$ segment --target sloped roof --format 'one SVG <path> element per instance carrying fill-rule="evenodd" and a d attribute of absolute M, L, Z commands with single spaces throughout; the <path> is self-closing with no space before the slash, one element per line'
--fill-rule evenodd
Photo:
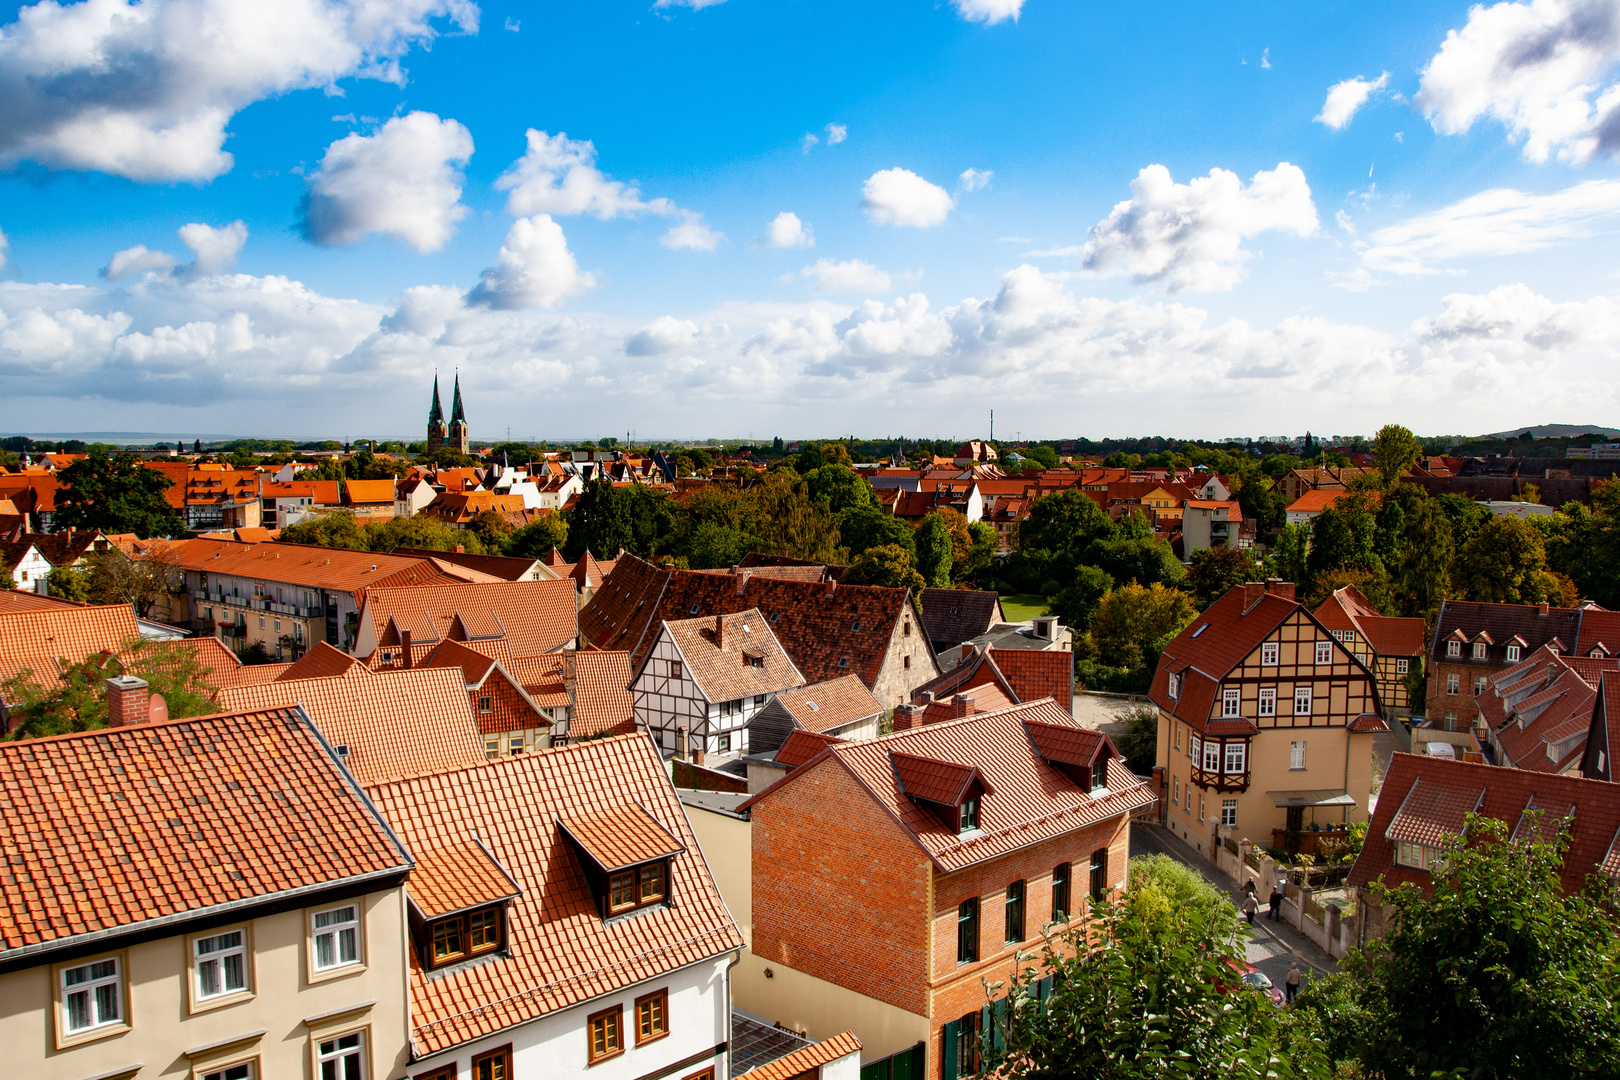
<path fill-rule="evenodd" d="M 63 663 L 76 664 L 100 652 L 119 652 L 125 644 L 138 639 L 139 631 L 131 608 L 127 605 L 91 605 L 0 613 L 0 680 L 7 679 L 26 669 L 32 671 L 36 680 L 55 680 L 63 669 Z"/>
<path fill-rule="evenodd" d="M 393 503 L 395 496 L 396 481 L 392 479 L 376 479 L 372 480 L 345 480 L 346 503 L 350 505 L 366 503 Z"/>
<path fill-rule="evenodd" d="M 942 872 L 958 870 L 1067 832 L 1153 804 L 1156 797 L 1117 760 L 1108 761 L 1108 795 L 1096 798 L 1080 790 L 1065 773 L 1043 761 L 1030 742 L 1023 723 L 1027 719 L 1078 728 L 1073 718 L 1051 701 L 1045 700 L 895 733 L 872 740 L 834 744 L 814 767 L 798 769 L 739 806 L 746 809 L 767 802 L 775 791 L 823 768 L 844 767 L 904 829 Z M 948 762 L 977 769 L 994 793 L 983 798 L 979 810 L 980 832 L 964 837 L 948 829 L 935 814 L 914 804 L 902 790 L 890 755 L 896 753 Z"/>
<path fill-rule="evenodd" d="M 857 676 L 852 675 L 841 678 L 781 691 L 775 696 L 800 728 L 813 732 L 823 732 L 883 713 L 885 708 L 870 692 Z"/>
<path fill-rule="evenodd" d="M 559 815 L 558 822 L 566 832 L 604 872 L 610 873 L 677 854 L 685 850 L 684 845 L 640 805 L 621 805 L 591 813 Z"/>
<path fill-rule="evenodd" d="M 509 581 L 533 580 L 537 572 L 540 578 L 552 578 L 558 576 L 548 565 L 540 560 L 525 558 L 488 555 L 478 555 L 454 551 L 442 551 L 409 547 L 394 548 L 392 553 L 432 559 L 477 571 L 493 579 Z"/>
<path fill-rule="evenodd" d="M 816 757 L 830 745 L 846 741 L 833 736 L 800 728 L 790 732 L 787 738 L 774 754 L 774 760 L 791 770 L 799 767 Z"/>
<path fill-rule="evenodd" d="M 429 561 L 363 551 L 281 543 L 253 544 L 214 540 L 192 539 L 171 545 L 182 569 L 292 584 L 304 587 L 362 594 L 367 589 L 394 584 L 467 580 L 467 570 L 455 576 Z"/>
<path fill-rule="evenodd" d="M 911 696 L 914 704 L 932 695 L 933 700 L 946 700 L 956 693 L 967 692 L 981 686 L 993 685 L 1001 691 L 1009 703 L 1017 703 L 1021 699 L 996 660 L 1006 652 L 993 659 L 988 648 L 976 647 L 955 666 L 934 679 L 914 689 Z"/>
<path fill-rule="evenodd" d="M 734 614 L 665 622 L 664 628 L 687 664 L 687 673 L 711 703 L 774 693 L 781 690 L 804 685 L 805 680 L 792 663 L 757 608 Z M 751 661 L 756 660 L 763 665 L 755 668 Z"/>
<path fill-rule="evenodd" d="M 415 853 L 416 862 L 409 879 L 407 890 L 412 902 L 425 919 L 438 918 L 471 908 L 515 898 L 522 891 L 477 839 L 469 840 Z"/>
<path fill-rule="evenodd" d="M 0 589 L 0 614 L 10 614 L 19 612 L 52 611 L 68 608 L 77 608 L 88 606 L 78 602 L 20 589 Z"/>
<path fill-rule="evenodd" d="M 1488 647 L 1485 663 L 1499 666 L 1503 661 L 1505 644 L 1516 635 L 1524 641 L 1523 652 L 1528 654 L 1558 638 L 1567 649 L 1578 643 L 1582 609 L 1553 607 L 1544 616 L 1535 605 L 1502 604 L 1444 600 L 1438 613 L 1430 654 L 1432 659 L 1452 664 L 1473 662 L 1470 648 L 1463 648 L 1461 657 L 1445 656 L 1446 640 L 1460 631 L 1469 642 L 1484 632 L 1490 641 L 1500 643 Z"/>
<path fill-rule="evenodd" d="M 283 681 L 220 690 L 219 701 L 227 709 L 248 709 L 299 704 L 331 744 L 347 746 L 346 765 L 362 785 L 477 764 L 485 759 L 476 721 L 459 671 L 453 668 L 417 669 L 360 677 L 336 677 Z"/>
<path fill-rule="evenodd" d="M 1471 799 L 1479 801 L 1479 813 L 1506 822 L 1510 833 L 1517 829 L 1525 809 L 1544 809 L 1547 816 L 1563 814 L 1566 807 L 1574 806 L 1570 846 L 1564 858 L 1560 881 L 1566 893 L 1582 889 L 1589 874 L 1604 867 L 1612 855 L 1616 835 L 1620 828 L 1620 784 L 1567 775 L 1556 775 L 1397 752 L 1393 757 L 1361 852 L 1350 874 L 1349 885 L 1362 886 L 1381 878 L 1390 886 L 1413 882 L 1427 894 L 1432 890 L 1431 874 L 1394 865 L 1392 841 L 1401 839 L 1433 845 L 1446 833 L 1455 834 Z M 1402 824 L 1393 838 L 1387 835 L 1398 817 Z"/>
<path fill-rule="evenodd" d="M 987 632 L 1000 616 L 999 595 L 993 591 L 934 588 L 925 588 L 920 595 L 920 618 L 930 641 L 950 645 L 959 644 Z"/>
<path fill-rule="evenodd" d="M 574 705 L 575 714 L 570 726 L 570 738 L 577 739 L 608 733 L 630 732 L 635 729 L 633 696 L 628 688 L 631 680 L 630 656 L 622 651 L 583 650 L 575 653 L 573 659 L 575 675 Z"/>
<path fill-rule="evenodd" d="M 411 860 L 297 709 L 277 708 L 169 721 L 0 744 L 0 827 L 7 867 L 0 886 L 0 960 L 13 950 L 64 942 L 80 935 L 138 927 L 152 920 L 249 900 L 263 900 L 315 885 L 403 874 Z"/>
<path fill-rule="evenodd" d="M 1236 586 L 1211 605 L 1164 649 L 1150 692 L 1151 699 L 1162 711 L 1200 724 L 1208 719 L 1216 688 L 1221 681 L 1301 607 L 1296 602 L 1267 591 L 1253 601 L 1243 586 Z M 1173 672 L 1185 675 L 1179 698 L 1171 699 L 1168 693 L 1168 675 Z"/>
<path fill-rule="evenodd" d="M 1422 656 L 1427 648 L 1426 622 L 1423 618 L 1390 617 L 1382 615 L 1355 586 L 1345 586 L 1336 590 L 1312 613 L 1329 629 L 1355 630 L 1365 638 L 1373 652 L 1381 656 L 1412 657 Z"/>
<path fill-rule="evenodd" d="M 324 641 L 317 641 L 303 657 L 292 663 L 277 677 L 278 681 L 318 678 L 337 677 L 353 674 L 368 675 L 372 674 L 359 659 L 341 651 Z"/>
<path fill-rule="evenodd" d="M 512 659 L 555 652 L 578 636 L 578 622 L 573 582 L 560 579 L 395 589 L 381 588 L 369 591 L 361 618 L 372 622 L 380 647 L 396 647 L 401 643 L 393 622 L 412 629 L 413 643 L 423 644 L 497 631 L 505 638 Z"/>
<path fill-rule="evenodd" d="M 843 1057 L 859 1053 L 863 1046 L 852 1032 L 844 1031 L 832 1037 L 799 1049 L 751 1070 L 737 1075 L 733 1080 L 795 1080 L 795 1078 L 819 1076 L 821 1067 Z"/>
<path fill-rule="evenodd" d="M 1072 708 L 1074 680 L 1074 652 L 1066 650 L 997 649 L 989 646 L 986 651 L 1005 677 L 1020 701 L 1027 702 L 1050 696 L 1065 708 Z"/>
<path fill-rule="evenodd" d="M 411 957 L 412 1039 L 420 1055 L 431 1054 L 740 948 L 744 943 L 712 882 L 657 751 L 644 736 L 632 735 L 574 744 L 372 788 L 372 797 L 409 847 L 426 851 L 464 842 L 475 833 L 523 891 L 507 910 L 509 957 L 434 973 L 430 980 Z M 638 917 L 603 921 L 592 902 L 580 853 L 564 839 L 558 819 L 589 819 L 633 807 L 645 812 L 683 850 L 672 859 L 671 890 L 676 904 L 645 909 Z"/>
<path fill-rule="evenodd" d="M 1318 488 L 1303 492 L 1299 498 L 1285 508 L 1287 513 L 1318 513 L 1330 507 L 1348 494 L 1344 489 Z"/>

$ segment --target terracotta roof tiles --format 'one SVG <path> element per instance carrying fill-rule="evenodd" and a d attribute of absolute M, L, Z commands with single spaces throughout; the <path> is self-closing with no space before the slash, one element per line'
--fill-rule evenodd
<path fill-rule="evenodd" d="M 775 696 L 800 728 L 812 732 L 822 732 L 841 727 L 885 712 L 884 707 L 870 692 L 857 676 L 850 675 L 842 678 L 781 691 Z"/>
<path fill-rule="evenodd" d="M 863 1046 L 852 1032 L 847 1031 L 792 1052 L 756 1068 L 737 1075 L 733 1080 L 797 1080 L 801 1078 L 821 1076 L 821 1067 L 843 1057 L 859 1053 Z"/>
<path fill-rule="evenodd" d="M 663 627 L 687 664 L 687 673 L 711 703 L 769 694 L 806 683 L 771 631 L 766 619 L 756 608 L 734 614 L 669 621 Z"/>
<path fill-rule="evenodd" d="M 416 864 L 410 876 L 407 889 L 413 903 L 425 919 L 434 919 L 476 907 L 513 899 L 522 891 L 505 871 L 475 838 L 415 853 Z"/>
<path fill-rule="evenodd" d="M 558 823 L 604 872 L 611 873 L 659 859 L 673 856 L 685 850 L 684 845 L 639 805 L 623 805 L 591 814 L 559 816 Z"/>
<path fill-rule="evenodd" d="M 578 613 L 573 582 L 566 579 L 374 589 L 368 593 L 361 620 L 370 622 L 380 647 L 400 645 L 394 622 L 412 630 L 414 642 L 430 642 L 458 636 L 475 638 L 498 631 L 509 643 L 511 658 L 535 656 L 560 650 L 578 635 Z"/>
<path fill-rule="evenodd" d="M 796 727 L 774 754 L 775 761 L 786 766 L 790 771 L 803 765 L 818 756 L 829 746 L 845 741 L 833 736 Z"/>
<path fill-rule="evenodd" d="M 628 688 L 631 680 L 630 658 L 626 652 L 585 650 L 575 653 L 573 658 L 575 677 L 574 704 L 575 713 L 570 725 L 570 739 L 580 739 L 603 734 L 631 732 L 635 729 L 633 696 Z"/>
<path fill-rule="evenodd" d="M 920 594 L 921 622 L 931 642 L 946 645 L 956 645 L 986 633 L 1002 617 L 998 594 L 993 591 L 927 588 Z"/>
<path fill-rule="evenodd" d="M 324 641 L 317 641 L 303 657 L 289 665 L 277 678 L 281 681 L 318 678 L 337 677 L 353 674 L 368 675 L 372 674 L 359 659 L 341 651 Z"/>

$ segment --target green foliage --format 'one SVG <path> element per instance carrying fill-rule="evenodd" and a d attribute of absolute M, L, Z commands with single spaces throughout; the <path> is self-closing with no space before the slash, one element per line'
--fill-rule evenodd
<path fill-rule="evenodd" d="M 827 464 L 804 475 L 810 495 L 824 503 L 836 514 L 844 514 L 859 508 L 878 506 L 876 496 L 870 484 L 846 464 Z"/>
<path fill-rule="evenodd" d="M 1023 451 L 1024 456 L 1037 464 L 1044 469 L 1054 469 L 1059 467 L 1060 461 L 1057 451 L 1050 446 L 1038 444 L 1028 447 Z"/>
<path fill-rule="evenodd" d="M 352 513 L 344 511 L 329 514 L 307 517 L 297 524 L 281 529 L 281 538 L 283 542 L 356 550 L 365 550 L 369 549 L 368 539 Z"/>
<path fill-rule="evenodd" d="M 1062 622 L 1077 634 L 1083 633 L 1090 627 L 1103 599 L 1115 585 L 1114 579 L 1106 572 L 1096 567 L 1084 566 L 1077 570 L 1073 583 L 1057 593 L 1050 603 L 1050 613 L 1058 616 Z"/>
<path fill-rule="evenodd" d="M 1113 590 L 1102 598 L 1092 624 L 1092 635 L 1103 663 L 1111 666 L 1152 669 L 1165 646 L 1198 616 L 1191 596 L 1156 582 L 1146 586 L 1132 582 Z"/>
<path fill-rule="evenodd" d="M 1236 585 L 1261 580 L 1263 571 L 1259 561 L 1249 548 L 1220 547 L 1196 550 L 1193 554 L 1184 584 L 1200 608 L 1206 608 Z"/>
<path fill-rule="evenodd" d="M 938 511 L 927 515 L 915 533 L 915 568 L 929 587 L 949 587 L 953 557 L 952 541 L 949 527 Z"/>
<path fill-rule="evenodd" d="M 841 548 L 837 518 L 826 504 L 810 495 L 808 484 L 802 480 L 796 480 L 791 472 L 773 470 L 752 490 L 758 509 L 758 534 L 768 552 L 827 564 L 844 563 L 847 559 L 847 551 Z"/>
<path fill-rule="evenodd" d="M 868 549 L 855 558 L 840 580 L 844 584 L 909 588 L 918 593 L 926 586 L 926 582 L 913 566 L 910 552 L 897 545 L 884 545 Z"/>
<path fill-rule="evenodd" d="M 476 539 L 477 545 L 487 553 L 497 554 L 504 551 L 509 540 L 517 528 L 502 514 L 494 509 L 486 509 L 477 514 L 468 522 L 464 531 L 466 535 Z"/>
<path fill-rule="evenodd" d="M 858 556 L 862 552 L 874 547 L 892 545 L 903 547 L 909 554 L 915 551 L 914 529 L 903 519 L 897 518 L 875 506 L 857 507 L 844 515 L 839 523 L 841 541 L 853 555 Z"/>
<path fill-rule="evenodd" d="M 219 709 L 213 698 L 217 689 L 207 680 L 211 670 L 202 666 L 195 651 L 177 643 L 148 641 L 136 638 L 121 645 L 115 658 L 99 653 L 75 662 L 61 657 L 63 673 L 55 680 L 49 672 L 36 673 L 26 669 L 0 683 L 0 697 L 10 702 L 13 729 L 10 739 L 25 739 L 105 728 L 107 720 L 105 679 L 124 673 L 147 680 L 153 693 L 162 695 L 173 718 L 208 714 Z"/>
<path fill-rule="evenodd" d="M 1452 570 L 1452 579 L 1461 597 L 1472 601 L 1534 604 L 1544 600 L 1562 604 L 1562 590 L 1547 571 L 1544 540 L 1536 527 L 1523 519 L 1502 516 L 1488 521 L 1459 552 Z"/>
<path fill-rule="evenodd" d="M 1393 488 L 1401 475 L 1408 469 L 1422 452 L 1422 445 L 1408 428 L 1392 424 L 1381 427 L 1374 437 L 1372 453 L 1385 490 Z"/>
<path fill-rule="evenodd" d="M 55 526 L 60 529 L 95 530 L 110 533 L 133 533 L 140 538 L 184 536 L 185 526 L 178 513 L 168 502 L 164 493 L 173 485 L 169 478 L 157 470 L 144 467 L 131 454 L 110 455 L 99 447 L 91 449 L 88 457 L 74 462 L 59 473 L 59 486 L 55 499 Z"/>
<path fill-rule="evenodd" d="M 1114 722 L 1126 725 L 1124 733 L 1113 741 L 1132 772 L 1141 775 L 1148 775 L 1157 763 L 1157 743 L 1159 724 L 1158 709 L 1148 705 L 1134 705 L 1114 712 Z"/>
<path fill-rule="evenodd" d="M 49 594 L 54 597 L 84 603 L 90 601 L 91 584 L 89 571 L 71 566 L 52 567 L 47 579 Z"/>
<path fill-rule="evenodd" d="M 568 532 L 568 524 L 563 514 L 549 513 L 519 528 L 508 537 L 505 552 L 509 556 L 533 559 L 541 559 L 553 549 L 561 549 L 566 543 Z"/>

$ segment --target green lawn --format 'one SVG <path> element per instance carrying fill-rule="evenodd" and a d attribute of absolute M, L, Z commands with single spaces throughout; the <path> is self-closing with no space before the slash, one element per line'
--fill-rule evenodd
<path fill-rule="evenodd" d="M 1001 595 L 1000 602 L 1004 618 L 1010 622 L 1021 622 L 1046 614 L 1047 602 L 1046 597 L 1031 595 Z"/>

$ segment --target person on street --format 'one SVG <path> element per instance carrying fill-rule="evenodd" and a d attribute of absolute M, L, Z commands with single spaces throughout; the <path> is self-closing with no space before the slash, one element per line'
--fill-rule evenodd
<path fill-rule="evenodd" d="M 1259 906 L 1253 893 L 1246 893 L 1242 906 L 1242 909 L 1250 926 L 1254 926 L 1255 916 Z"/>
<path fill-rule="evenodd" d="M 1297 963 L 1292 963 L 1285 979 L 1285 987 L 1286 1003 L 1291 1006 L 1300 988 L 1301 982 L 1301 971 Z"/>
<path fill-rule="evenodd" d="M 1280 910 L 1284 897 L 1280 885 L 1274 885 L 1268 899 L 1269 906 L 1268 919 L 1280 922 Z"/>

